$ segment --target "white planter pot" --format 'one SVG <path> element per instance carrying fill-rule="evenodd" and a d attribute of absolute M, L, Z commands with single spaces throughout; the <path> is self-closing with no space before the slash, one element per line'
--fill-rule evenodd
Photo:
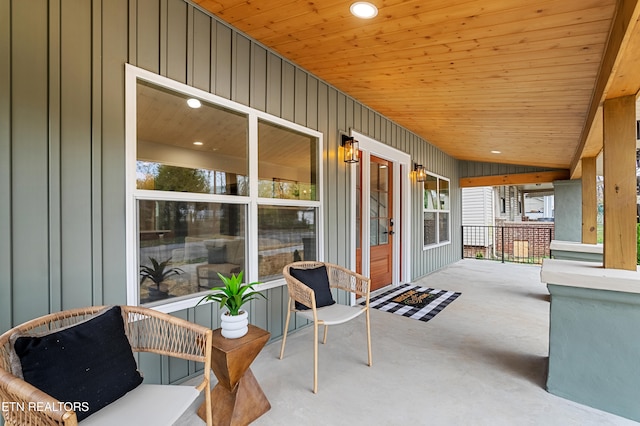
<path fill-rule="evenodd" d="M 227 311 L 223 312 L 221 316 L 221 332 L 222 336 L 231 339 L 239 338 L 247 334 L 248 330 L 248 313 L 245 309 L 244 311 L 240 311 L 240 314 L 236 316 L 229 315 Z"/>

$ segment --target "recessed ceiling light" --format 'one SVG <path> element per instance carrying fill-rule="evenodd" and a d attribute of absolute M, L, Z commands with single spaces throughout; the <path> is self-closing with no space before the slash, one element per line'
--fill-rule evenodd
<path fill-rule="evenodd" d="M 201 103 L 198 99 L 192 98 L 191 98 L 187 100 L 187 102 L 188 106 L 192 108 L 199 108 L 201 107 Z"/>
<path fill-rule="evenodd" d="M 200 146 L 204 145 L 202 144 L 204 143 L 200 141 L 196 141 L 192 143 L 195 145 Z"/>
<path fill-rule="evenodd" d="M 492 150 L 491 153 L 494 154 L 501 154 L 501 151 L 496 150 Z"/>
<path fill-rule="evenodd" d="M 378 14 L 378 9 L 372 4 L 368 2 L 355 2 L 350 6 L 350 10 L 353 15 L 360 18 L 365 19 L 370 19 L 374 17 Z"/>

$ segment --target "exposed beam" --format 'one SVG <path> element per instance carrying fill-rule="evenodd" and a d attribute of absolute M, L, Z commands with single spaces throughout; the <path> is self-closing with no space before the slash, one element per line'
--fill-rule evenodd
<path fill-rule="evenodd" d="M 552 182 L 558 180 L 565 180 L 569 178 L 569 170 L 556 170 L 554 171 L 550 171 L 529 173 L 525 173 L 501 175 L 476 177 L 461 178 L 459 184 L 461 188 L 470 187 L 490 186 L 513 185 L 520 185 Z"/>
<path fill-rule="evenodd" d="M 623 61 L 636 61 L 637 52 L 627 51 L 628 44 L 635 45 L 636 41 L 631 42 L 632 38 L 637 37 L 636 28 L 638 19 L 640 15 L 640 0 L 619 0 L 616 12 L 607 43 L 606 50 L 601 63 L 588 114 L 580 139 L 579 145 L 572 160 L 570 169 L 572 177 L 577 177 L 576 173 L 579 167 L 589 136 L 593 131 L 592 127 L 597 124 L 596 116 L 609 91 L 615 83 L 618 68 Z M 636 87 L 633 93 L 637 92 L 640 83 L 640 79 L 636 77 L 634 81 Z M 625 80 L 624 84 L 628 85 L 629 81 Z"/>

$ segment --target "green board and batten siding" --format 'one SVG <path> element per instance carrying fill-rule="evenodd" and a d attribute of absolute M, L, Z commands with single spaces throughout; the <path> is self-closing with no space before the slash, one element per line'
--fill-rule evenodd
<path fill-rule="evenodd" d="M 339 131 L 351 128 L 411 155 L 414 161 L 427 165 L 428 170 L 451 179 L 451 244 L 424 251 L 421 243 L 422 209 L 419 185 L 411 185 L 413 239 L 411 261 L 413 277 L 423 276 L 460 258 L 461 197 L 458 187 L 458 163 L 432 145 L 183 0 L 32 0 L 0 0 L 0 331 L 51 311 L 88 305 L 125 303 L 125 117 L 124 66 L 125 62 L 317 130 L 324 133 L 325 260 L 347 265 L 350 229 L 349 167 L 338 159 Z M 284 287 L 268 290 L 268 302 L 251 302 L 251 322 L 280 337 L 287 298 Z M 150 381 L 176 382 L 195 371 L 195 365 L 142 355 L 140 363 Z M 208 305 L 175 313 L 180 317 L 215 328 L 219 325 L 217 306 Z M 292 329 L 305 324 L 293 323 Z"/>
<path fill-rule="evenodd" d="M 12 279 L 11 266 L 12 262 L 11 215 L 11 133 L 10 129 L 11 115 L 11 100 L 10 96 L 11 76 L 11 63 L 7 60 L 10 56 L 11 33 L 10 20 L 10 4 L 3 0 L 0 4 L 0 330 L 4 330 L 12 326 L 12 302 L 11 288 Z"/>

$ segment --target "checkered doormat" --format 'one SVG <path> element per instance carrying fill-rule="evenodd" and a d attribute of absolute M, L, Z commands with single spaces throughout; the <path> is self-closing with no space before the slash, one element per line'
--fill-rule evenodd
<path fill-rule="evenodd" d="M 370 299 L 370 307 L 426 322 L 433 318 L 440 312 L 450 303 L 456 299 L 462 293 L 422 287 L 410 284 L 403 284 L 375 296 Z"/>

